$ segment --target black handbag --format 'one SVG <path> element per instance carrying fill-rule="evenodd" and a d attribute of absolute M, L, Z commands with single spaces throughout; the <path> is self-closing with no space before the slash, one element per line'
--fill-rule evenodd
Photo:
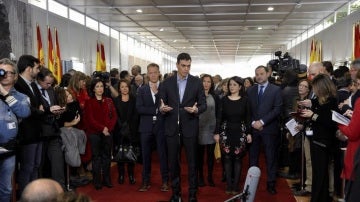
<path fill-rule="evenodd" d="M 136 148 L 135 148 L 131 145 L 128 146 L 120 145 L 118 149 L 117 153 L 114 158 L 116 161 L 121 162 L 136 162 L 138 158 L 139 154 L 139 153 Z"/>

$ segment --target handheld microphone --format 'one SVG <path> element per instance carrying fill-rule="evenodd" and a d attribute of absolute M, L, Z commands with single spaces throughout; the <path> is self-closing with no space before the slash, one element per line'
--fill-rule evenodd
<path fill-rule="evenodd" d="M 244 186 L 243 194 L 242 197 L 242 201 L 244 201 L 253 202 L 255 197 L 256 192 L 258 185 L 261 173 L 260 169 L 258 167 L 254 166 L 253 166 L 249 168 Z"/>

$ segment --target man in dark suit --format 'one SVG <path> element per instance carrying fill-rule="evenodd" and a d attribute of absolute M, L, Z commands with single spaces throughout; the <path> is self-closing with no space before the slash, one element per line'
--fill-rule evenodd
<path fill-rule="evenodd" d="M 206 100 L 204 91 L 201 80 L 189 74 L 191 63 L 191 58 L 189 54 L 185 53 L 180 53 L 177 58 L 177 74 L 166 79 L 162 84 L 159 91 L 161 100 L 159 111 L 164 114 L 165 127 L 165 133 L 167 140 L 169 165 L 171 177 L 171 185 L 173 192 L 173 194 L 170 201 L 177 201 L 181 200 L 180 162 L 180 151 L 181 143 L 184 145 L 185 149 L 188 166 L 189 196 L 189 201 L 193 202 L 197 200 L 196 196 L 197 188 L 197 176 L 196 159 L 197 143 L 199 123 L 199 119 L 198 115 L 206 110 Z"/>
<path fill-rule="evenodd" d="M 262 141 L 265 147 L 266 162 L 268 179 L 267 180 L 267 191 L 271 194 L 276 194 L 275 184 L 276 180 L 276 173 L 277 169 L 276 164 L 277 159 L 275 153 L 276 153 L 278 130 L 279 132 L 278 118 L 281 112 L 282 102 L 281 91 L 280 87 L 270 83 L 268 79 L 270 75 L 268 68 L 264 66 L 258 66 L 255 70 L 257 85 L 253 86 L 247 91 L 251 109 L 252 116 L 253 142 L 250 147 L 250 166 L 259 166 L 258 160 L 261 142 Z"/>
<path fill-rule="evenodd" d="M 143 164 L 142 179 L 142 184 L 138 191 L 143 192 L 148 190 L 151 186 L 150 182 L 151 170 L 151 153 L 153 140 L 156 142 L 156 146 L 160 161 L 160 168 L 162 179 L 162 185 L 160 189 L 162 191 L 168 191 L 168 182 L 169 178 L 168 173 L 168 167 L 166 145 L 166 139 L 164 133 L 164 125 L 163 120 L 158 108 L 160 102 L 158 94 L 158 88 L 160 83 L 159 79 L 160 73 L 158 65 L 154 63 L 150 63 L 147 67 L 147 75 L 149 79 L 149 84 L 144 85 L 140 87 L 137 94 L 136 105 L 137 110 L 140 117 L 139 131 L 141 134 L 142 160 Z"/>
<path fill-rule="evenodd" d="M 40 91 L 36 88 L 32 88 L 32 84 L 36 77 L 39 72 L 40 62 L 38 59 L 30 55 L 22 55 L 19 59 L 17 64 L 19 75 L 18 79 L 14 87 L 18 91 L 28 96 L 30 100 L 31 115 L 20 122 L 18 136 L 19 144 L 20 144 L 17 157 L 20 165 L 20 168 L 17 177 L 19 189 L 19 194 L 21 194 L 26 185 L 33 180 L 38 178 L 39 169 L 41 161 L 42 149 L 42 142 L 40 141 L 41 129 L 41 118 L 43 114 L 43 106 L 41 105 L 40 98 L 35 95 L 35 91 Z"/>
<path fill-rule="evenodd" d="M 36 82 L 32 84 L 33 87 L 39 89 L 39 91 L 35 91 L 35 95 L 39 97 L 44 110 L 44 113 L 41 126 L 42 126 L 42 130 L 43 150 L 45 153 L 42 166 L 43 170 L 42 174 L 45 177 L 49 177 L 53 179 L 59 183 L 65 189 L 64 160 L 64 155 L 62 149 L 62 141 L 60 135 L 60 127 L 57 121 L 57 117 L 66 109 L 57 105 L 58 101 L 53 88 L 52 85 L 54 81 L 54 76 L 50 70 L 44 67 L 40 69 L 40 71 L 37 76 Z M 37 92 L 41 92 L 38 95 Z"/>

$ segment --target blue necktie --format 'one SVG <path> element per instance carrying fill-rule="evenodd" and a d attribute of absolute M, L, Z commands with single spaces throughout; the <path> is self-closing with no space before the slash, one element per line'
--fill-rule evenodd
<path fill-rule="evenodd" d="M 260 86 L 260 89 L 258 95 L 258 102 L 260 105 L 261 101 L 264 91 L 264 86 Z"/>

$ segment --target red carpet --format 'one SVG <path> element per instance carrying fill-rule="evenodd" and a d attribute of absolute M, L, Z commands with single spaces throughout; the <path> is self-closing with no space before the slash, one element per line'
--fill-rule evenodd
<path fill-rule="evenodd" d="M 105 187 L 98 191 L 90 184 L 84 187 L 77 188 L 77 192 L 85 193 L 91 197 L 93 201 L 102 202 L 116 202 L 120 201 L 139 202 L 147 202 L 168 201 L 171 196 L 172 192 L 161 192 L 160 190 L 161 182 L 158 157 L 155 151 L 153 155 L 152 178 L 151 187 L 149 191 L 145 192 L 139 192 L 137 191 L 141 184 L 141 177 L 142 165 L 137 164 L 135 168 L 136 178 L 137 181 L 135 185 L 129 185 L 127 175 L 126 178 L 125 184 L 121 185 L 117 184 L 117 177 L 118 177 L 116 165 L 112 166 L 112 180 L 114 187 L 110 189 Z M 262 155 L 260 162 L 261 163 L 260 168 L 262 173 L 256 195 L 255 200 L 257 202 L 294 202 L 296 201 L 286 181 L 282 178 L 278 178 L 277 185 L 276 187 L 278 194 L 274 195 L 270 195 L 266 190 L 266 172 L 264 162 L 264 158 Z M 206 186 L 199 188 L 198 197 L 198 202 L 217 202 L 224 201 L 232 196 L 225 194 L 225 183 L 221 182 L 221 163 L 215 163 L 214 174 L 215 187 Z M 182 170 L 182 197 L 183 201 L 188 201 L 188 194 L 187 171 L 186 163 L 183 163 Z M 243 160 L 242 178 L 240 184 L 242 189 L 248 169 L 248 159 L 246 156 Z M 183 162 L 185 162 L 185 158 L 183 158 Z"/>

